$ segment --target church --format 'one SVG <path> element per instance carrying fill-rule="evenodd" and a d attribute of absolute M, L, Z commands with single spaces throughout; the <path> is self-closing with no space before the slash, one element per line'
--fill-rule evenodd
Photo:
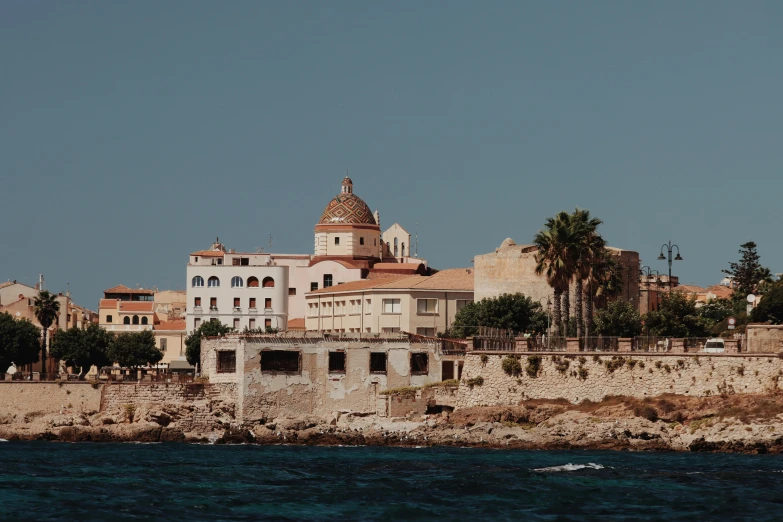
<path fill-rule="evenodd" d="M 396 222 L 382 234 L 378 210 L 374 211 L 355 193 L 352 180 L 346 176 L 342 181 L 339 193 L 328 202 L 315 228 L 313 254 L 279 254 L 260 252 L 236 252 L 216 240 L 209 249 L 191 253 L 187 267 L 187 331 L 197 329 L 205 320 L 217 319 L 239 331 L 304 329 L 305 310 L 307 293 L 354 281 L 431 274 L 427 261 L 412 255 L 410 234 Z"/>

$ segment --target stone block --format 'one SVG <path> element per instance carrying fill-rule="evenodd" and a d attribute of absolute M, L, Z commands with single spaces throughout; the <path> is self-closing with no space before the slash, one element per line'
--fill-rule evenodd
<path fill-rule="evenodd" d="M 566 352 L 579 352 L 580 350 L 580 342 L 579 338 L 567 338 L 566 343 Z"/>
<path fill-rule="evenodd" d="M 618 351 L 621 352 L 631 352 L 632 350 L 632 343 L 633 339 L 631 338 L 620 338 L 618 341 Z"/>
<path fill-rule="evenodd" d="M 739 353 L 739 344 L 737 339 L 724 339 L 724 353 Z"/>
<path fill-rule="evenodd" d="M 685 344 L 685 340 L 680 338 L 681 339 L 670 339 L 670 351 L 673 353 L 686 353 Z"/>

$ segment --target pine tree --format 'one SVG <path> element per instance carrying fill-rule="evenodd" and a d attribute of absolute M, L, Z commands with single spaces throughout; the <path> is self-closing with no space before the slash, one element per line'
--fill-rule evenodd
<path fill-rule="evenodd" d="M 732 277 L 733 281 L 735 294 L 743 298 L 747 295 L 757 291 L 761 283 L 771 282 L 772 278 L 770 270 L 760 265 L 760 257 L 757 252 L 757 245 L 751 241 L 742 245 L 739 251 L 741 258 L 739 262 L 729 262 L 730 269 L 721 271 Z"/>

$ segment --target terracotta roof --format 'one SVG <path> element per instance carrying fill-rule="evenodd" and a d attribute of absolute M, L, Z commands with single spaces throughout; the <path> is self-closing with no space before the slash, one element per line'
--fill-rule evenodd
<path fill-rule="evenodd" d="M 144 302 L 136 301 L 132 302 L 126 301 L 120 301 L 120 312 L 147 312 L 152 313 L 154 303 L 150 301 Z"/>
<path fill-rule="evenodd" d="M 729 298 L 733 294 L 733 290 L 729 288 L 722 285 L 714 285 L 707 288 L 706 292 L 714 294 L 718 298 Z"/>
<path fill-rule="evenodd" d="M 12 281 L 6 281 L 8 282 L 0 283 L 0 289 L 16 284 L 16 282 Z"/>
<path fill-rule="evenodd" d="M 155 294 L 154 290 L 137 288 L 137 289 L 131 288 L 121 284 L 103 291 L 106 293 L 116 293 L 139 294 Z"/>
<path fill-rule="evenodd" d="M 415 271 L 419 269 L 422 265 L 421 263 L 395 263 L 383 262 L 381 263 L 377 263 L 373 265 L 373 270 L 384 270 L 407 271 Z"/>
<path fill-rule="evenodd" d="M 330 200 L 322 214 L 318 224 L 364 224 L 377 225 L 373 213 L 365 202 L 352 192 L 342 192 Z"/>
<path fill-rule="evenodd" d="M 118 300 L 116 299 L 101 299 L 99 303 L 99 309 L 103 308 L 103 309 L 107 308 L 116 309 Z"/>
<path fill-rule="evenodd" d="M 296 318 L 288 321 L 287 326 L 288 330 L 306 330 L 305 323 L 305 318 Z"/>
<path fill-rule="evenodd" d="M 407 276 L 391 276 L 387 278 L 377 279 L 367 279 L 349 282 L 343 284 L 308 292 L 307 295 L 340 292 L 357 291 L 386 285 L 399 279 L 407 279 Z"/>
<path fill-rule="evenodd" d="M 185 320 L 173 320 L 171 321 L 163 321 L 155 325 L 154 330 L 163 331 L 182 331 L 186 330 L 186 324 Z"/>
<path fill-rule="evenodd" d="M 222 251 L 205 250 L 203 251 L 199 251 L 191 253 L 192 256 L 211 257 L 222 257 L 227 253 Z"/>
<path fill-rule="evenodd" d="M 706 292 L 706 289 L 695 285 L 680 285 L 675 287 L 675 291 L 679 291 L 689 293 L 701 293 Z"/>

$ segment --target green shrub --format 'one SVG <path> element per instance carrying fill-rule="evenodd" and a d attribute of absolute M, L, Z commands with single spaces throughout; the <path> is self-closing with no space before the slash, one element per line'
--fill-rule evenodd
<path fill-rule="evenodd" d="M 508 375 L 513 376 L 517 376 L 521 374 L 522 370 L 521 364 L 517 358 L 508 354 L 502 361 L 502 368 L 504 372 Z"/>
<path fill-rule="evenodd" d="M 557 358 L 559 359 L 554 360 L 555 366 L 558 372 L 562 374 L 566 373 L 570 365 L 570 361 L 567 359 L 561 359 Z"/>
<path fill-rule="evenodd" d="M 626 361 L 624 357 L 620 356 L 612 356 L 612 359 L 605 361 L 606 368 L 609 373 L 613 373 L 616 369 L 620 369 L 624 365 Z"/>
<path fill-rule="evenodd" d="M 401 387 L 383 390 L 378 393 L 381 395 L 400 395 L 407 396 L 414 395 L 416 391 L 417 391 L 421 388 L 417 386 L 409 386 L 405 387 Z"/>
<path fill-rule="evenodd" d="M 578 377 L 583 380 L 586 380 L 589 374 L 587 369 L 583 367 L 578 367 L 580 368 L 576 371 L 578 372 Z"/>
<path fill-rule="evenodd" d="M 489 359 L 488 355 L 486 354 L 481 354 L 480 359 L 482 365 L 486 365 Z"/>
<path fill-rule="evenodd" d="M 471 389 L 475 386 L 479 386 L 483 385 L 484 380 L 483 377 L 479 376 L 474 378 L 469 379 L 466 381 L 466 385 L 470 387 Z"/>
<path fill-rule="evenodd" d="M 541 365 L 542 360 L 540 356 L 528 356 L 527 359 L 528 363 L 525 369 L 527 374 L 532 378 L 536 378 L 540 373 Z"/>
<path fill-rule="evenodd" d="M 662 365 L 662 362 L 660 361 L 656 361 L 655 366 L 657 369 L 661 369 Z"/>
<path fill-rule="evenodd" d="M 584 365 L 587 361 L 587 360 L 584 356 L 580 356 L 578 360 L 581 365 Z"/>

